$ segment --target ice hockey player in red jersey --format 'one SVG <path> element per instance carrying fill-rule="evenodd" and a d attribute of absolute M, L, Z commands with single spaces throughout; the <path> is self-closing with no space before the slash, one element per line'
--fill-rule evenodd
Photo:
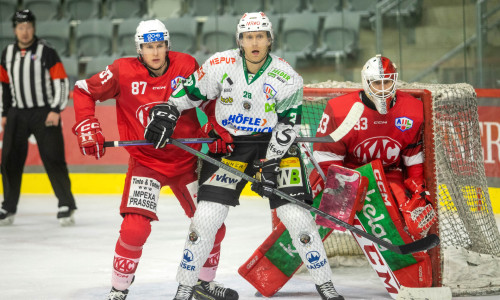
<path fill-rule="evenodd" d="M 95 102 L 99 100 L 116 99 L 117 122 L 120 138 L 124 140 L 137 140 L 143 138 L 145 128 L 149 121 L 149 110 L 154 106 L 166 102 L 180 80 L 186 78 L 198 68 L 196 60 L 190 55 L 178 52 L 170 51 L 170 37 L 165 25 L 159 20 L 140 21 L 136 31 L 135 41 L 138 57 L 121 58 L 116 60 L 103 71 L 85 80 L 76 81 L 74 92 L 74 103 L 76 123 L 73 130 L 77 137 L 80 149 L 83 154 L 93 156 L 98 159 L 105 154 L 104 137 L 99 121 L 95 116 Z M 197 158 L 174 146 L 168 145 L 161 149 L 151 146 L 126 147 L 130 157 L 120 209 L 120 213 L 123 217 L 119 236 L 115 249 L 112 274 L 112 288 L 107 299 L 125 299 L 128 293 L 128 289 L 135 277 L 135 272 L 142 254 L 143 247 L 151 231 L 151 221 L 157 220 L 157 206 L 161 187 L 169 185 L 189 218 L 193 217 L 196 205 L 197 181 Z M 212 250 L 199 276 L 200 280 L 211 283 L 212 293 L 220 287 L 213 282 L 218 264 L 221 242 L 226 231 L 223 224 L 218 230 Z M 174 137 L 199 137 L 201 133 L 195 110 L 191 109 L 184 112 L 178 121 L 179 125 L 173 134 Z M 193 148 L 200 149 L 200 144 Z"/>
<path fill-rule="evenodd" d="M 316 133 L 318 137 L 327 135 L 332 132 L 340 125 L 355 102 L 362 102 L 366 107 L 356 126 L 340 141 L 335 143 L 315 143 L 313 147 L 314 151 L 314 156 L 326 175 L 329 164 L 335 164 L 355 169 L 376 159 L 381 159 L 387 179 L 390 184 L 396 184 L 400 191 L 404 191 L 405 186 L 411 194 L 408 198 L 404 193 L 395 194 L 400 210 L 406 222 L 407 230 L 415 240 L 425 236 L 437 217 L 432 205 L 428 201 L 428 193 L 425 188 L 423 172 L 423 166 L 424 158 L 422 148 L 423 120 L 423 103 L 412 96 L 396 89 L 398 73 L 395 64 L 388 58 L 378 55 L 368 60 L 361 71 L 363 90 L 345 95 L 329 100 L 324 111 Z M 316 170 L 311 173 L 310 180 L 313 190 L 320 189 L 323 183 Z"/>

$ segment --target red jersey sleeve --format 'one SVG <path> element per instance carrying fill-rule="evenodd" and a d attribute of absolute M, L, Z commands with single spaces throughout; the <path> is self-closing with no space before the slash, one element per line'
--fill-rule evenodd
<path fill-rule="evenodd" d="M 119 69 L 117 61 L 107 67 L 101 72 L 94 75 L 88 79 L 84 80 L 80 80 L 76 82 L 73 95 L 74 101 L 75 116 L 76 122 L 79 122 L 95 115 L 95 101 L 103 101 L 114 98 L 115 99 L 120 95 L 119 73 Z"/>
<path fill-rule="evenodd" d="M 314 157 L 317 161 L 326 175 L 327 173 L 328 166 L 332 164 L 343 165 L 343 161 L 346 151 L 346 146 L 342 140 L 334 143 L 313 143 L 313 151 Z M 318 126 L 316 134 L 316 137 L 322 137 L 328 135 L 337 129 L 339 123 L 336 117 L 334 109 L 336 98 L 329 100 L 325 108 Z"/>

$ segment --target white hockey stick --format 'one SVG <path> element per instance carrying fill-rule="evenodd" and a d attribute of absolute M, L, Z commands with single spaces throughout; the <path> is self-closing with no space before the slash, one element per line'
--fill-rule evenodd
<path fill-rule="evenodd" d="M 352 107 L 344 120 L 337 129 L 330 134 L 322 137 L 297 137 L 295 142 L 300 143 L 304 142 L 319 143 L 328 143 L 340 141 L 355 125 L 360 118 L 364 110 L 364 105 L 360 102 L 356 102 Z M 132 140 L 130 141 L 108 141 L 104 143 L 104 147 L 140 146 L 149 145 L 154 145 L 146 140 Z M 211 143 L 215 141 L 215 138 L 185 138 L 176 140 L 184 144 L 197 143 Z M 254 143 L 267 142 L 270 140 L 259 140 L 255 138 L 247 139 L 242 138 L 240 139 L 236 139 L 234 143 Z M 166 143 L 170 145 L 170 142 Z"/>

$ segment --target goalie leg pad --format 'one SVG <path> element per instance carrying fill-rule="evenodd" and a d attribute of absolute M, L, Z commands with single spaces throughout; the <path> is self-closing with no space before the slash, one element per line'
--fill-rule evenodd
<path fill-rule="evenodd" d="M 294 245 L 299 255 L 309 271 L 316 285 L 320 285 L 331 280 L 331 271 L 322 241 L 313 218 L 308 211 L 294 204 L 287 204 L 277 208 L 277 214 L 290 233 Z"/>
<path fill-rule="evenodd" d="M 176 278 L 179 283 L 183 285 L 193 286 L 197 283 L 200 271 L 207 259 L 213 247 L 217 231 L 219 230 L 228 214 L 228 206 L 217 203 L 205 201 L 200 201 L 190 225 L 188 237 L 185 244 L 182 260 L 179 266 Z"/>

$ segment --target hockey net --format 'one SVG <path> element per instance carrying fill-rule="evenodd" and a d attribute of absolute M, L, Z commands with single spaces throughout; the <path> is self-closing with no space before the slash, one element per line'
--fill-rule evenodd
<path fill-rule="evenodd" d="M 465 84 L 442 85 L 434 84 L 404 83 L 400 82 L 397 87 L 423 101 L 425 124 L 424 132 L 425 170 L 426 183 L 438 212 L 439 219 L 437 225 L 433 227 L 432 232 L 438 234 L 441 240 L 440 246 L 430 250 L 433 268 L 433 286 L 446 286 L 451 288 L 453 295 L 474 295 L 500 293 L 500 236 L 490 201 L 481 146 L 476 94 L 472 86 Z M 362 89 L 361 84 L 349 82 L 329 82 L 307 85 L 304 91 L 303 114 L 301 136 L 314 136 L 327 101 L 332 98 L 351 92 Z M 353 261 L 352 257 L 365 257 L 350 233 L 334 232 L 324 243 L 333 268 L 338 261 Z M 308 171 L 312 170 L 312 165 L 308 164 Z"/>

